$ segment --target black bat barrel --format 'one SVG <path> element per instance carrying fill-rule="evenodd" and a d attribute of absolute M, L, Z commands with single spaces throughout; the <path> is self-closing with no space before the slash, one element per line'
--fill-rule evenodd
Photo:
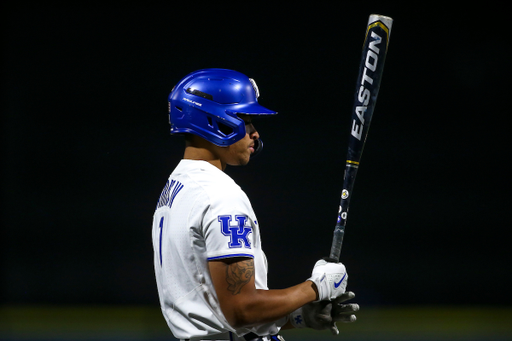
<path fill-rule="evenodd" d="M 350 200 L 359 164 L 368 132 L 379 91 L 392 23 L 392 18 L 378 15 L 370 15 L 367 27 L 362 53 L 352 111 L 352 118 L 345 171 L 344 173 L 343 186 L 337 221 L 335 227 L 329 260 L 337 262 L 340 256 L 348 213 Z"/>

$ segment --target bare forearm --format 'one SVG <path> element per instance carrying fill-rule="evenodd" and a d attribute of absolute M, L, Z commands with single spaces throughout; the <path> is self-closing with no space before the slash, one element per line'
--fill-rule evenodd
<path fill-rule="evenodd" d="M 305 282 L 285 289 L 271 290 L 256 290 L 255 294 L 246 298 L 244 304 L 239 305 L 234 314 L 235 321 L 232 321 L 235 325 L 244 326 L 276 321 L 292 312 L 302 306 L 316 299 L 317 295 L 312 282 L 307 281 Z"/>
<path fill-rule="evenodd" d="M 317 299 L 316 287 L 313 282 L 309 281 L 284 289 L 272 290 L 261 290 L 255 288 L 254 264 L 252 259 L 230 259 L 221 261 L 213 261 L 209 263 L 210 270 L 221 308 L 228 322 L 234 327 L 247 326 L 276 321 L 302 306 Z"/>

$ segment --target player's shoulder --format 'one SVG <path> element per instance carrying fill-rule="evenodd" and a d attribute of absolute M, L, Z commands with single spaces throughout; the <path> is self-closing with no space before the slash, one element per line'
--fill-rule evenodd
<path fill-rule="evenodd" d="M 205 161 L 197 160 L 182 160 L 171 176 L 178 176 L 188 179 L 185 181 L 192 183 L 205 192 L 211 198 L 221 199 L 233 196 L 237 196 L 243 193 L 240 187 L 236 184 L 234 180 L 225 173 L 213 165 Z"/>

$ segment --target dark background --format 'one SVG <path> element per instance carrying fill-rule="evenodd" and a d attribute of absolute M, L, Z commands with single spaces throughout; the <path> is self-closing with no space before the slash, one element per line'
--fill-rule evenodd
<path fill-rule="evenodd" d="M 20 3 L 2 7 L 2 82 L 1 114 L 2 119 L 1 304 L 158 304 L 152 261 L 151 230 L 152 215 L 156 202 L 170 172 L 181 158 L 184 142 L 168 135 L 167 96 L 174 84 L 192 70 L 211 67 L 232 68 L 256 79 L 261 92 L 260 103 L 279 112 L 278 116 L 255 122 L 266 146 L 262 155 L 245 167 L 226 169 L 249 195 L 262 227 L 263 245 L 270 263 L 269 284 L 272 289 L 290 286 L 307 279 L 315 260 L 328 254 L 339 202 L 354 90 L 366 22 L 371 12 L 395 18 L 378 101 L 354 191 L 342 255 L 350 274 L 349 288 L 357 293 L 357 301 L 364 305 L 469 304 L 510 305 L 511 265 L 509 203 L 511 166 L 509 161 L 510 35 L 502 10 L 488 2 L 482 7 L 447 8 L 401 2 L 401 6 L 379 3 L 324 5 L 262 6 L 256 2 L 225 5 L 203 2 L 132 5 L 119 2 L 106 5 Z"/>

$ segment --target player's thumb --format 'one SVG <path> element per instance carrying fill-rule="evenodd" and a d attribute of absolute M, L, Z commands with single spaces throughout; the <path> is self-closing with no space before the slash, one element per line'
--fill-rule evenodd
<path fill-rule="evenodd" d="M 329 329 L 330 329 L 332 334 L 336 336 L 337 335 L 339 334 L 339 331 L 336 325 L 336 322 L 333 321 L 332 324 Z"/>

